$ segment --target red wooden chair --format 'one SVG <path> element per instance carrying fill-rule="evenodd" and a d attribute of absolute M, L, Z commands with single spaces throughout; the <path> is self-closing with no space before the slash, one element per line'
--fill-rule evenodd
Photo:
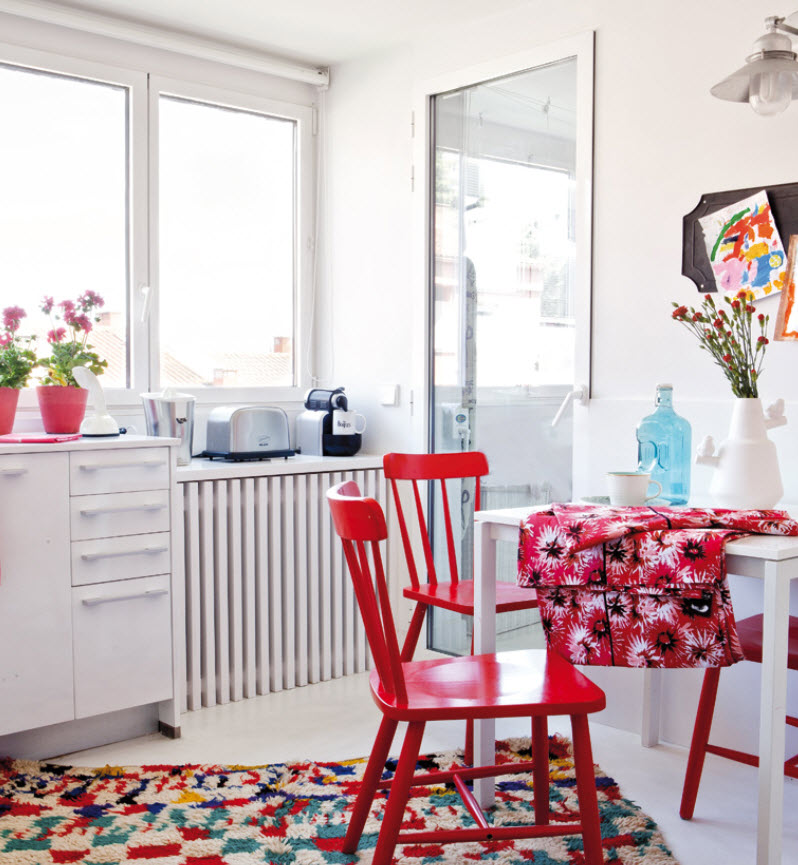
<path fill-rule="evenodd" d="M 388 453 L 383 458 L 384 474 L 392 489 L 410 581 L 403 591 L 404 596 L 415 601 L 416 605 L 402 649 L 402 661 L 410 660 L 415 650 L 426 613 L 431 605 L 474 617 L 474 590 L 473 573 L 460 580 L 446 480 L 474 478 L 475 484 L 474 510 L 480 510 L 480 478 L 489 473 L 488 460 L 482 452 L 460 452 L 455 453 L 415 454 Z M 448 562 L 448 581 L 438 581 L 429 534 L 418 481 L 440 482 L 440 486 Z M 538 604 L 535 591 L 512 583 L 496 581 L 496 613 L 536 608 Z M 417 562 L 410 531 L 401 501 L 399 481 L 411 483 L 415 503 L 418 528 L 417 535 L 422 544 L 423 562 Z M 473 749 L 473 723 L 467 725 L 465 749 L 466 762 L 471 762 Z M 425 574 L 425 582 L 421 582 L 419 573 Z"/>
<path fill-rule="evenodd" d="M 350 481 L 338 485 L 327 492 L 336 533 L 340 535 L 375 666 L 370 676 L 372 695 L 383 716 L 344 839 L 343 852 L 355 853 L 378 787 L 391 786 L 372 865 L 389 865 L 396 845 L 498 840 L 582 834 L 586 865 L 599 865 L 603 861 L 599 818 L 587 714 L 605 708 L 604 693 L 564 659 L 540 649 L 422 661 L 407 661 L 401 657 L 379 545 L 388 536 L 383 512 L 375 500 L 361 497 L 356 483 Z M 432 720 L 469 720 L 502 717 L 533 717 L 532 761 L 486 767 L 460 768 L 420 775 L 414 774 L 425 725 Z M 532 771 L 534 787 L 534 826 L 491 826 L 465 782 L 470 779 Z M 564 714 L 571 716 L 579 814 L 579 823 L 550 822 L 547 716 Z M 455 785 L 477 826 L 467 828 L 401 832 L 402 820 L 411 787 L 447 783 Z M 399 721 L 409 723 L 394 776 L 390 782 L 380 782 Z"/>
<path fill-rule="evenodd" d="M 753 766 L 759 766 L 759 758 L 755 755 L 710 744 L 709 740 L 721 668 L 713 667 L 706 670 L 704 677 L 690 749 L 680 809 L 681 819 L 692 819 L 706 753 L 710 753 Z M 763 617 L 760 613 L 737 623 L 737 631 L 746 660 L 762 663 Z M 791 616 L 789 623 L 788 650 L 788 669 L 798 670 L 798 617 Z M 792 778 L 798 778 L 798 754 L 785 762 L 784 774 Z M 798 727 L 798 717 L 787 716 L 787 724 Z"/>

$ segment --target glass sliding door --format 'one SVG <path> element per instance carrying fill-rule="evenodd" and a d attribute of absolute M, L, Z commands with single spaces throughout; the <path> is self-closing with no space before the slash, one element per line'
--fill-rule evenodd
<path fill-rule="evenodd" d="M 570 58 L 432 97 L 433 164 L 432 207 L 431 413 L 430 445 L 433 451 L 483 450 L 492 469 L 482 488 L 482 509 L 569 500 L 571 494 L 572 424 L 570 411 L 555 428 L 551 423 L 563 399 L 575 387 L 578 319 L 590 313 L 577 302 L 576 256 L 590 253 L 577 244 L 577 57 Z M 470 651 L 471 619 L 435 609 L 428 638 L 432 648 L 454 653 Z M 500 647 L 543 645 L 536 611 L 507 614 L 499 621 Z M 462 503 L 461 559 L 463 574 L 471 571 L 473 489 L 459 484 L 449 492 Z M 501 552 L 501 579 L 515 580 L 515 549 Z M 433 524 L 437 502 L 432 501 Z"/>

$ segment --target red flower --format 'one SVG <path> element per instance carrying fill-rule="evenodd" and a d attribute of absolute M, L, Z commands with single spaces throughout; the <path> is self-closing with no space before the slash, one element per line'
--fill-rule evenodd
<path fill-rule="evenodd" d="M 769 344 L 769 341 L 767 337 L 763 336 L 759 336 L 757 340 L 757 343 L 763 345 L 763 346 Z"/>
<path fill-rule="evenodd" d="M 752 304 L 747 304 L 746 307 L 746 312 L 749 314 L 753 314 L 751 313 L 755 312 L 755 308 Z"/>
<path fill-rule="evenodd" d="M 673 310 L 672 317 L 675 319 L 681 319 L 685 317 L 688 310 L 686 306 L 680 306 Z"/>
<path fill-rule="evenodd" d="M 723 323 L 719 318 L 714 320 L 713 325 L 716 329 L 723 329 Z"/>
<path fill-rule="evenodd" d="M 758 320 L 760 323 L 761 324 L 765 322 L 765 318 L 764 314 L 759 314 L 758 316 Z"/>
<path fill-rule="evenodd" d="M 727 354 L 726 354 L 722 356 L 722 359 L 725 363 L 730 364 L 732 359 L 731 355 Z"/>
<path fill-rule="evenodd" d="M 736 297 L 741 300 L 747 300 L 749 296 L 749 292 L 747 290 L 743 289 L 739 291 L 738 292 L 736 296 Z"/>
<path fill-rule="evenodd" d="M 741 305 L 739 301 L 740 300 L 734 300 L 731 304 L 732 308 L 735 310 L 739 310 Z"/>

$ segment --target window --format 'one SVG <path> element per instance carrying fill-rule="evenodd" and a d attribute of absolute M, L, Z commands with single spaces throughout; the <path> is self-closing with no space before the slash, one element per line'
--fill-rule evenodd
<path fill-rule="evenodd" d="M 290 386 L 295 383 L 294 333 L 296 121 L 162 94 L 159 99 L 159 211 L 160 381 L 162 385 Z"/>
<path fill-rule="evenodd" d="M 39 309 L 44 296 L 73 300 L 89 289 L 106 300 L 88 341 L 109 364 L 102 381 L 114 402 L 137 402 L 140 392 L 168 386 L 191 391 L 204 400 L 298 398 L 306 380 L 301 359 L 306 358 L 309 312 L 303 298 L 312 269 L 305 261 L 311 253 L 311 108 L 188 82 L 173 81 L 5 46 L 0 51 L 0 102 L 4 110 L 4 134 L 0 138 L 0 272 L 4 305 L 20 305 L 28 311 L 21 332 L 38 334 L 40 355 L 46 354 L 47 332 L 53 324 Z"/>
<path fill-rule="evenodd" d="M 129 243 L 126 209 L 129 192 L 129 150 L 127 144 L 128 88 L 62 75 L 48 74 L 4 64 L 0 68 L 0 103 L 3 107 L 3 133 L 0 140 L 0 265 L 3 305 L 21 305 L 28 314 L 22 328 L 25 333 L 35 332 L 40 345 L 39 354 L 44 354 L 49 321 L 39 310 L 43 297 L 52 295 L 56 301 L 74 299 L 88 289 L 101 293 L 106 303 L 90 340 L 109 365 L 104 379 L 110 387 L 130 387 L 126 311 L 128 291 L 127 251 Z"/>

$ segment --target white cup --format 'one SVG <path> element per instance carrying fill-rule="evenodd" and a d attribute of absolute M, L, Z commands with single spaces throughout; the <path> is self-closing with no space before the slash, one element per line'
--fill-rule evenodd
<path fill-rule="evenodd" d="M 364 432 L 366 428 L 366 420 L 364 416 L 352 410 L 346 411 L 339 409 L 333 411 L 332 431 L 334 435 L 347 435 L 360 434 Z"/>
<path fill-rule="evenodd" d="M 650 472 L 628 471 L 613 472 L 607 472 L 610 504 L 614 506 L 642 506 L 647 502 L 657 498 L 661 494 L 662 490 L 660 483 L 650 478 Z M 650 485 L 655 485 L 657 489 L 655 493 L 648 495 Z"/>

